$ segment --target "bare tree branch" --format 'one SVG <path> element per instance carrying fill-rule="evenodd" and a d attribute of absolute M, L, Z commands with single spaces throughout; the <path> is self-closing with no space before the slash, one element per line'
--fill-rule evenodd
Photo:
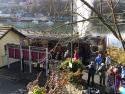
<path fill-rule="evenodd" d="M 67 25 L 76 24 L 80 22 L 90 21 L 92 19 L 99 18 L 97 17 L 92 17 L 90 18 L 78 21 L 66 23 L 56 27 L 48 31 L 50 31 L 55 30 L 59 28 Z"/>
<path fill-rule="evenodd" d="M 115 30 L 108 24 L 107 23 L 104 19 L 102 15 L 95 10 L 95 8 L 94 8 L 88 3 L 84 0 L 81 0 L 84 4 L 90 8 L 93 12 L 95 12 L 98 17 L 103 24 L 110 30 L 117 39 L 119 39 L 119 37 Z"/>
<path fill-rule="evenodd" d="M 114 9 L 113 6 L 114 8 L 112 0 L 108 0 L 110 1 L 108 3 L 111 9 L 113 16 L 112 14 L 113 18 L 114 24 L 116 28 L 119 35 L 119 38 L 121 42 L 124 49 L 125 51 L 125 49 L 122 36 L 121 35 L 117 22 L 117 21 Z"/>

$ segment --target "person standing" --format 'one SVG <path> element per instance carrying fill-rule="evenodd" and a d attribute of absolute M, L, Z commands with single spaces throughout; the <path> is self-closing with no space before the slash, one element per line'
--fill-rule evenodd
<path fill-rule="evenodd" d="M 103 63 L 101 63 L 101 65 L 97 71 L 98 71 L 100 78 L 100 83 L 101 87 L 103 84 L 105 87 L 105 83 L 106 73 L 106 65 Z"/>
<path fill-rule="evenodd" d="M 125 66 L 122 66 L 122 70 L 121 75 L 122 80 L 124 80 L 125 82 Z"/>
<path fill-rule="evenodd" d="M 79 59 L 79 55 L 77 50 L 75 50 L 74 53 L 74 60 L 78 60 Z"/>
<path fill-rule="evenodd" d="M 115 74 L 113 70 L 114 70 L 114 66 L 111 65 L 109 68 L 108 70 L 107 68 L 106 77 L 106 84 L 105 82 L 106 86 L 106 92 L 109 94 L 113 93 L 112 92 L 112 87 L 114 87 L 115 79 Z"/>
<path fill-rule="evenodd" d="M 111 64 L 111 59 L 109 55 L 107 53 L 107 56 L 105 58 L 105 63 L 107 68 L 109 68 L 109 67 Z"/>
<path fill-rule="evenodd" d="M 119 88 L 121 84 L 121 75 L 118 70 L 117 68 L 115 75 L 115 79 L 114 88 L 115 94 L 120 94 L 119 89 Z"/>
<path fill-rule="evenodd" d="M 68 58 L 69 56 L 69 50 L 66 50 L 64 54 L 64 59 Z"/>
<path fill-rule="evenodd" d="M 102 58 L 101 54 L 97 54 L 99 55 L 95 58 L 96 66 L 97 64 L 97 69 L 98 69 L 102 62 Z"/>
<path fill-rule="evenodd" d="M 96 68 L 94 62 L 92 61 L 91 60 L 91 64 L 87 66 L 88 70 L 88 82 L 87 80 L 89 86 L 90 84 L 90 78 L 92 81 L 92 86 L 94 86 L 94 76 L 96 72 Z"/>

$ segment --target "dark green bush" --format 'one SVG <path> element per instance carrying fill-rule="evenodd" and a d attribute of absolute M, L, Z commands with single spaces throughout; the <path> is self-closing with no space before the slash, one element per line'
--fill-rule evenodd
<path fill-rule="evenodd" d="M 72 68 L 70 68 L 70 71 L 75 72 L 79 69 L 81 69 L 82 72 L 83 68 L 83 65 L 80 63 L 72 63 Z"/>

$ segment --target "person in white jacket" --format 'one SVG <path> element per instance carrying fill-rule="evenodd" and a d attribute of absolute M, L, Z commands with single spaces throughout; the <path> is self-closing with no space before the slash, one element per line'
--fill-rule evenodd
<path fill-rule="evenodd" d="M 107 53 L 107 56 L 105 58 L 105 63 L 107 68 L 109 68 L 109 67 L 111 64 L 111 59 L 109 55 Z"/>
<path fill-rule="evenodd" d="M 122 70 L 121 75 L 122 80 L 125 80 L 125 66 L 122 66 Z"/>

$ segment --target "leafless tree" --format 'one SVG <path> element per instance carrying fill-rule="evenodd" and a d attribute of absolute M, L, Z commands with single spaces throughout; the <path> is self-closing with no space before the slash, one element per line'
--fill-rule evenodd
<path fill-rule="evenodd" d="M 101 13 L 98 12 L 100 11 L 98 11 L 92 6 L 86 1 L 88 0 L 80 0 L 89 8 L 96 14 L 98 18 L 103 24 L 103 25 L 107 27 L 118 40 L 120 40 L 120 42 L 121 42 L 124 49 L 125 50 L 124 42 L 125 44 L 125 42 L 121 35 L 121 33 L 118 26 L 118 22 L 117 21 L 115 12 L 114 7 L 115 6 L 113 2 L 113 0 L 105 0 L 109 6 L 110 11 L 111 9 L 112 16 L 111 14 L 114 26 L 113 28 L 112 25 L 107 23 L 107 21 L 106 21 Z M 117 3 L 119 3 L 119 0 L 118 1 Z"/>

